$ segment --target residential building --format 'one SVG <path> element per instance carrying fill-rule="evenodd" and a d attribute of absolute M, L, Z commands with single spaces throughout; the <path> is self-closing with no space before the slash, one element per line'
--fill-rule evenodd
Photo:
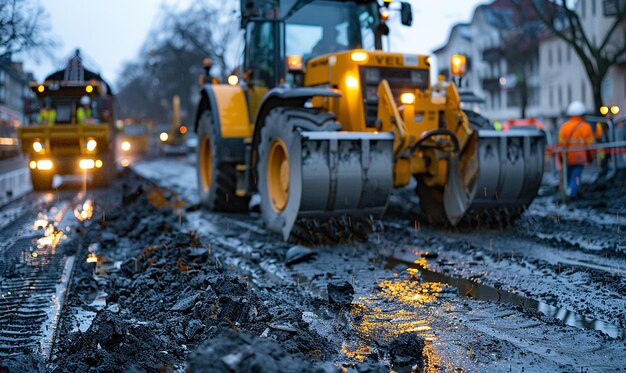
<path fill-rule="evenodd" d="M 541 112 L 545 121 L 556 127 L 563 119 L 566 108 L 571 101 L 578 100 L 582 101 L 590 112 L 595 109 L 592 87 L 582 62 L 571 46 L 561 39 L 555 36 L 550 36 L 541 42 L 539 50 L 539 77 L 542 83 L 541 98 Z M 613 23 L 614 17 L 608 16 L 606 10 L 610 15 L 610 10 L 604 8 L 612 2 L 600 0 L 578 0 L 575 10 L 581 20 L 584 29 L 593 45 L 601 43 Z M 622 110 L 626 110 L 626 56 L 621 63 L 610 69 L 602 85 L 602 93 L 605 106 L 619 106 Z M 624 45 L 624 36 L 626 29 L 623 23 L 615 33 L 615 41 L 618 46 Z"/>
<path fill-rule="evenodd" d="M 478 6 L 475 10 L 470 23 L 454 25 L 446 44 L 433 52 L 437 59 L 439 73 L 449 77 L 449 61 L 452 54 L 465 54 L 468 58 L 468 70 L 461 82 L 461 88 L 470 90 L 478 96 L 484 99 L 484 103 L 479 108 L 482 114 L 493 120 L 504 120 L 521 116 L 522 102 L 526 101 L 525 110 L 526 117 L 540 114 L 539 95 L 538 60 L 539 56 L 537 43 L 524 43 L 524 49 L 510 50 L 511 31 L 539 24 L 537 19 L 529 10 L 529 5 L 522 2 L 526 17 L 519 17 L 519 10 L 511 0 L 496 0 L 491 3 Z M 533 28 L 532 33 L 538 34 Z"/>

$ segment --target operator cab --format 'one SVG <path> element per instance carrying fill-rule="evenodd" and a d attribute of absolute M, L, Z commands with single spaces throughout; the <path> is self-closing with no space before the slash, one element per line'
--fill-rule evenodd
<path fill-rule="evenodd" d="M 261 102 L 270 89 L 286 84 L 290 86 L 303 86 L 305 68 L 309 61 L 327 54 L 353 50 L 363 50 L 370 51 L 382 49 L 382 39 L 389 31 L 385 23 L 391 11 L 399 11 L 402 23 L 409 26 L 412 22 L 411 8 L 409 3 L 400 2 L 400 9 L 390 7 L 391 1 L 384 1 L 381 6 L 377 0 L 353 0 L 349 1 L 329 0 L 313 2 L 309 0 L 241 0 L 242 18 L 242 26 L 245 30 L 245 51 L 242 75 L 247 86 L 247 96 L 250 107 L 250 113 L 255 117 Z"/>
<path fill-rule="evenodd" d="M 301 69 L 311 58 L 326 54 L 356 49 L 367 50 L 382 49 L 382 36 L 387 35 L 388 31 L 385 21 L 388 16 L 387 8 L 391 2 L 385 1 L 382 8 L 376 0 L 345 1 L 331 0 L 314 2 L 303 0 L 241 0 L 242 18 L 242 26 L 245 30 L 246 48 L 244 59 L 244 68 L 250 84 L 256 87 L 274 88 L 291 78 L 287 74 L 292 68 Z M 401 17 L 404 24 L 410 25 L 412 20 L 410 4 L 401 2 Z"/>

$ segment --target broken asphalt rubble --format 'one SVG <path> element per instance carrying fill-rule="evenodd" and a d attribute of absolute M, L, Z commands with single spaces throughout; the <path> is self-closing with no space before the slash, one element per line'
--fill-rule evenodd
<path fill-rule="evenodd" d="M 86 256 L 85 248 L 97 241 L 101 246 L 99 255 L 113 257 L 121 262 L 118 267 L 107 269 L 106 274 L 93 277 L 94 265 L 83 260 L 78 264 L 72 282 L 72 291 L 66 304 L 70 309 L 97 312 L 91 323 L 84 333 L 78 330 L 76 317 L 80 312 L 64 312 L 52 366 L 54 372 L 85 371 L 111 372 L 122 371 L 172 371 L 186 367 L 191 372 L 244 371 L 273 372 L 301 371 L 306 372 L 340 372 L 342 367 L 338 362 L 340 341 L 323 338 L 303 320 L 302 310 L 281 298 L 279 290 L 269 291 L 252 287 L 245 279 L 229 274 L 229 270 L 217 264 L 209 249 L 202 245 L 196 232 L 183 232 L 175 205 L 175 197 L 131 178 L 118 191 L 122 203 L 106 212 L 106 220 L 90 222 L 90 229 L 81 231 L 84 235 L 70 241 L 80 256 Z M 354 290 L 349 283 L 329 286 L 330 308 L 350 306 Z M 347 365 L 348 371 L 386 371 L 381 363 Z M 106 307 L 95 308 L 91 303 L 96 292 L 106 292 Z"/>

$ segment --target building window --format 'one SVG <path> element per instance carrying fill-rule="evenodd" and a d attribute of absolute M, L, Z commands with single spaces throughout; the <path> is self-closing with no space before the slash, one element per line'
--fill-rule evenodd
<path fill-rule="evenodd" d="M 549 106 L 552 107 L 554 106 L 553 92 L 553 88 L 551 85 L 549 88 Z"/>
<path fill-rule="evenodd" d="M 560 45 L 557 44 L 556 46 L 557 52 L 557 65 L 559 65 L 559 67 L 562 63 L 562 55 Z"/>
<path fill-rule="evenodd" d="M 592 12 L 592 16 L 595 16 L 596 14 L 596 0 L 591 0 Z"/>
<path fill-rule="evenodd" d="M 553 59 L 552 48 L 548 48 L 548 66 L 552 67 Z"/>
<path fill-rule="evenodd" d="M 558 103 L 559 107 L 562 107 L 563 105 L 563 97 L 562 86 L 560 85 L 559 84 L 557 93 L 558 97 Z"/>
<path fill-rule="evenodd" d="M 585 18 L 586 14 L 585 0 L 580 0 L 581 6 L 582 19 L 583 18 Z"/>
<path fill-rule="evenodd" d="M 570 103 L 572 102 L 572 88 L 571 83 L 568 83 L 567 90 L 567 102 Z"/>
<path fill-rule="evenodd" d="M 571 50 L 572 48 L 570 46 L 566 45 L 566 57 L 568 64 L 571 63 Z"/>

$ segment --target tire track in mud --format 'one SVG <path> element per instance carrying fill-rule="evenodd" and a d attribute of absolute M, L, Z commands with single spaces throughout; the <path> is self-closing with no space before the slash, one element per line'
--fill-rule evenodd
<path fill-rule="evenodd" d="M 2 259 L 0 266 L 0 342 L 0 361 L 9 357 L 22 355 L 26 350 L 41 362 L 46 361 L 49 357 L 66 292 L 73 265 L 73 257 L 56 249 L 58 244 L 66 238 L 67 228 L 71 223 L 68 214 L 77 198 L 62 191 L 57 201 L 52 194 L 28 196 L 26 201 L 16 203 L 27 203 L 34 200 L 34 207 L 25 208 L 8 224 L 3 228 L 1 234 L 6 247 L 0 252 Z"/>

